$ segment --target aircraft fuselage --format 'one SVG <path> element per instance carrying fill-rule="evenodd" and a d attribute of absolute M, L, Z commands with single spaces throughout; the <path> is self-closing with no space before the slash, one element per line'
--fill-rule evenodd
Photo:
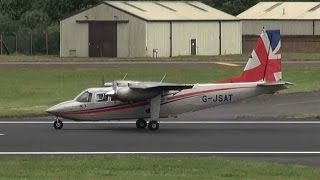
<path fill-rule="evenodd" d="M 256 82 L 252 83 L 237 83 L 215 84 L 197 84 L 191 89 L 187 89 L 180 91 L 169 91 L 161 95 L 160 117 L 170 117 L 189 112 L 197 111 L 221 105 L 264 94 L 273 93 L 279 89 L 274 89 L 280 87 L 261 87 L 257 85 L 263 82 Z M 112 120 L 131 119 L 150 118 L 150 101 L 126 102 L 108 99 L 107 101 L 98 102 L 95 98 L 98 93 L 105 93 L 112 89 L 108 88 L 100 88 L 92 93 L 92 100 L 89 102 L 78 102 L 74 100 L 61 103 L 48 110 L 54 112 L 56 116 L 77 121 L 89 121 Z"/>

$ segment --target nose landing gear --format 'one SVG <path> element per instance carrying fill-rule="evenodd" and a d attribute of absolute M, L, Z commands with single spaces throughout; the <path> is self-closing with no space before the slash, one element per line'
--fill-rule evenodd
<path fill-rule="evenodd" d="M 54 121 L 53 126 L 54 128 L 58 130 L 63 128 L 63 122 L 58 118 Z"/>

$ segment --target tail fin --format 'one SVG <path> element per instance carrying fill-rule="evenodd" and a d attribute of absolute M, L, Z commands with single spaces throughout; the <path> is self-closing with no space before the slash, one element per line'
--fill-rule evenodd
<path fill-rule="evenodd" d="M 241 75 L 240 76 L 234 77 L 220 81 L 218 83 L 228 83 L 249 82 L 255 82 L 259 81 L 272 82 L 276 82 L 281 81 L 282 77 L 281 68 L 281 53 L 280 48 L 281 50 L 280 30 L 263 30 L 259 37 L 255 47 L 251 54 L 251 55 Z"/>

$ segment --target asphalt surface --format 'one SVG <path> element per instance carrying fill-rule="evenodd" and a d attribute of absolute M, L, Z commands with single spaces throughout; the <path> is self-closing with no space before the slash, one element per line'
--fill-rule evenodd
<path fill-rule="evenodd" d="M 155 152 L 159 153 L 174 152 L 190 153 L 203 152 L 213 153 L 224 152 L 232 152 L 237 158 L 261 160 L 285 163 L 296 163 L 315 166 L 320 166 L 320 120 L 316 118 L 293 119 L 287 117 L 294 116 L 302 116 L 320 113 L 320 92 L 310 92 L 285 95 L 263 96 L 241 102 L 180 116 L 180 118 L 166 119 L 161 123 L 158 131 L 141 130 L 135 129 L 135 121 L 110 123 L 106 122 L 90 123 L 77 123 L 66 121 L 62 130 L 55 130 L 52 126 L 53 119 L 49 117 L 39 118 L 7 119 L 0 120 L 0 154 L 6 152 L 106 152 Z M 289 152 L 300 152 L 294 155 Z M 241 152 L 249 152 L 242 155 Z M 310 154 L 299 154 L 305 152 Z M 290 154 L 280 154 L 286 152 Z M 276 154 L 268 154 L 272 152 Z"/>
<path fill-rule="evenodd" d="M 223 151 L 232 152 L 255 152 L 257 151 L 264 152 L 268 151 L 273 152 L 281 151 L 285 152 L 290 151 L 320 151 L 320 124 L 260 124 L 256 123 L 250 124 L 239 124 L 235 123 L 225 124 L 213 124 L 208 123 L 202 124 L 161 124 L 161 130 L 153 132 L 146 130 L 136 130 L 134 123 L 122 124 L 65 124 L 63 130 L 54 130 L 51 124 L 1 124 L 1 133 L 5 135 L 0 136 L 1 147 L 0 152 L 14 152 L 18 151 L 35 152 L 105 152 L 181 152 L 185 151 L 190 152 L 219 152 Z"/>

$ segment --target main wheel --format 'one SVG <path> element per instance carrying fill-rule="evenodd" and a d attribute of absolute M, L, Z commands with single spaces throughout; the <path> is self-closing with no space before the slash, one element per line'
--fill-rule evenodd
<path fill-rule="evenodd" d="M 58 120 L 54 121 L 53 125 L 55 129 L 62 129 L 63 126 L 63 122 L 61 120 L 57 119 Z"/>
<path fill-rule="evenodd" d="M 147 122 L 143 119 L 138 119 L 136 122 L 136 126 L 138 129 L 142 129 L 146 128 L 147 124 Z"/>
<path fill-rule="evenodd" d="M 158 130 L 159 128 L 159 123 L 157 121 L 153 120 L 151 121 L 149 121 L 148 126 L 149 129 L 152 130 Z"/>

